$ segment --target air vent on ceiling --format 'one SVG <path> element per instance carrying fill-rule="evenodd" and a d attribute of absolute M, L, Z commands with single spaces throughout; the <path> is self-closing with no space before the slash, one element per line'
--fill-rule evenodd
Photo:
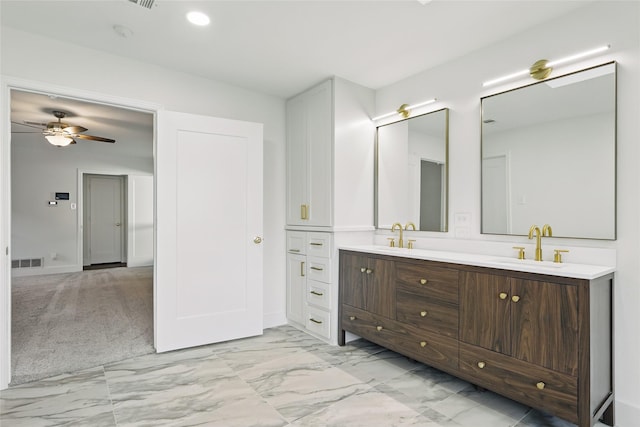
<path fill-rule="evenodd" d="M 128 0 L 131 2 L 140 6 L 150 9 L 153 7 L 155 0 Z"/>

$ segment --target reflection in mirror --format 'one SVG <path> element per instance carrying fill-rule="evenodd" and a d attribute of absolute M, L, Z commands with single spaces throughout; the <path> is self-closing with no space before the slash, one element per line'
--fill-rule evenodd
<path fill-rule="evenodd" d="M 376 224 L 378 228 L 390 229 L 393 223 L 398 222 L 405 224 L 413 221 L 417 230 L 442 232 L 447 231 L 448 198 L 447 194 L 448 180 L 448 108 L 378 127 L 377 132 L 376 185 Z"/>
<path fill-rule="evenodd" d="M 482 234 L 526 235 L 531 225 L 551 224 L 554 237 L 601 239 L 615 239 L 616 195 L 616 95 L 615 62 L 483 98 L 482 103 Z"/>

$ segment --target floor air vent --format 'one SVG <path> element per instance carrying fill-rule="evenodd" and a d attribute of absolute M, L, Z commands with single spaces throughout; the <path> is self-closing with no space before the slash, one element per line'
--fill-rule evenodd
<path fill-rule="evenodd" d="M 31 259 L 26 259 L 12 260 L 11 264 L 11 268 L 42 268 L 43 266 L 43 258 L 35 258 Z"/>
<path fill-rule="evenodd" d="M 153 7 L 155 0 L 129 0 L 130 2 L 146 8 L 149 9 L 150 9 Z"/>

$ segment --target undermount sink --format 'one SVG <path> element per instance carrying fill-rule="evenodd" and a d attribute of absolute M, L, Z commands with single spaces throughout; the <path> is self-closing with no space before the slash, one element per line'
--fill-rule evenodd
<path fill-rule="evenodd" d="M 502 264 L 517 265 L 529 265 L 542 268 L 552 268 L 556 269 L 558 268 L 562 268 L 566 265 L 562 263 L 557 263 L 550 261 L 538 261 L 527 259 L 495 259 L 494 262 Z"/>

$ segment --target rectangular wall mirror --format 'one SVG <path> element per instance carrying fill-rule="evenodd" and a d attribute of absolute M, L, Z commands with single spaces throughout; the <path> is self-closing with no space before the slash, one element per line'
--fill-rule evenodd
<path fill-rule="evenodd" d="M 526 235 L 531 225 L 551 224 L 554 237 L 601 239 L 616 239 L 616 64 L 612 62 L 567 75 L 542 81 L 520 88 L 482 98 L 482 234 Z"/>
<path fill-rule="evenodd" d="M 394 222 L 399 222 L 404 225 L 410 222 L 414 223 L 418 231 L 447 232 L 448 214 L 448 109 L 443 109 L 378 127 L 376 142 L 376 172 L 375 176 L 376 192 L 376 227 L 389 230 Z"/>

